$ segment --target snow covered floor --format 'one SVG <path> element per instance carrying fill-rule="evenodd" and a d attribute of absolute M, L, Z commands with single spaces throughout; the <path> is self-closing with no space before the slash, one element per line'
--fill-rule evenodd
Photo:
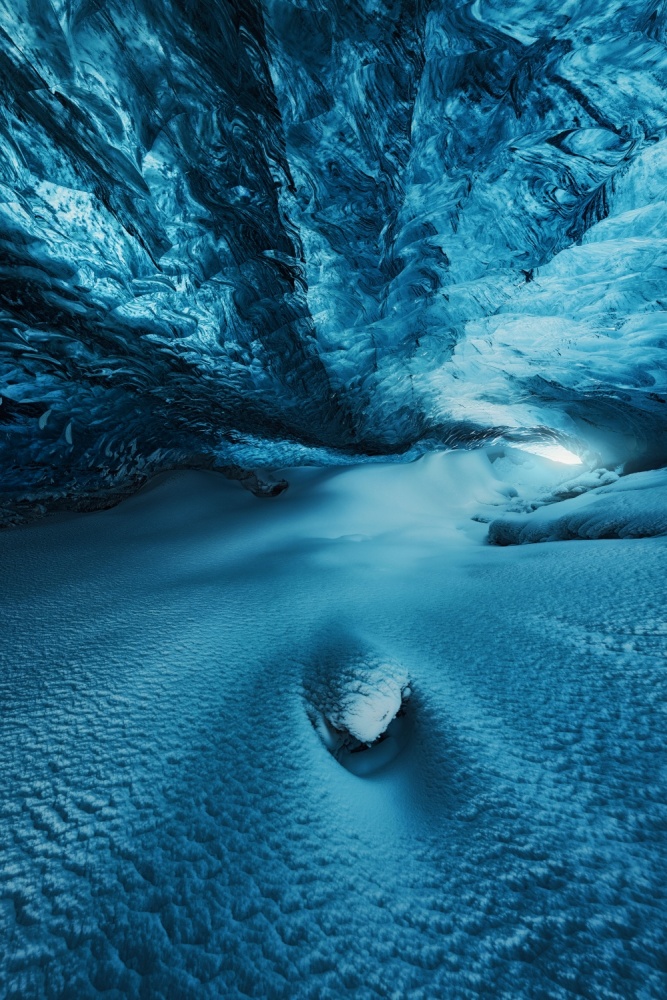
<path fill-rule="evenodd" d="M 288 494 L 262 502 L 213 474 L 173 474 L 112 511 L 57 519 L 1 534 L 0 763 L 0 995 L 13 1000 L 35 998 L 341 998 L 664 998 L 667 994 L 667 621 L 665 610 L 667 539 L 616 539 L 498 548 L 483 544 L 486 526 L 469 519 L 495 490 L 483 455 L 434 456 L 414 465 L 297 473 Z M 323 674 L 381 663 L 384 658 L 410 682 L 407 746 L 386 767 L 364 779 L 346 770 L 328 752 L 310 720 L 304 695 Z"/>

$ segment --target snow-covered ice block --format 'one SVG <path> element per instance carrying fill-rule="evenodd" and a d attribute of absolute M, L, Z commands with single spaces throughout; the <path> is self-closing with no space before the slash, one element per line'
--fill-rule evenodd
<path fill-rule="evenodd" d="M 531 513 L 520 515 L 507 515 L 492 522 L 489 527 L 488 540 L 493 545 L 512 545 L 556 540 L 645 537 L 667 534 L 667 468 L 633 474 L 564 501 L 539 508 Z"/>
<path fill-rule="evenodd" d="M 402 723 L 406 704 L 411 694 L 407 670 L 394 659 L 366 649 L 353 650 L 334 643 L 316 663 L 304 683 L 307 713 L 313 726 L 326 748 L 339 763 L 358 774 L 372 773 L 391 761 L 403 747 L 405 734 Z"/>
<path fill-rule="evenodd" d="M 332 671 L 329 663 L 308 686 L 308 697 L 312 706 L 323 715 L 336 730 L 347 732 L 360 742 L 371 744 L 383 734 L 400 709 L 405 696 L 409 694 L 409 683 L 406 670 L 395 661 L 375 654 L 358 653 L 346 659 L 337 670 Z"/>

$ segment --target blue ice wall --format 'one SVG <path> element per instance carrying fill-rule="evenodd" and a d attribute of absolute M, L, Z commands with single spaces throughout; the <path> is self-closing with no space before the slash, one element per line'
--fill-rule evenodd
<path fill-rule="evenodd" d="M 172 465 L 266 465 L 400 455 L 494 437 L 564 433 L 612 460 L 655 464 L 665 459 L 665 187 L 667 103 L 664 7 L 659 3 L 473 3 L 224 2 L 4 0 L 0 5 L 0 144 L 1 456 L 5 510 L 122 490 L 150 471 Z"/>

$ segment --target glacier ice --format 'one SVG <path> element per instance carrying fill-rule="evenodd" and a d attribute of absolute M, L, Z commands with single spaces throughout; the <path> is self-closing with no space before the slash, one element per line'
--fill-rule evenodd
<path fill-rule="evenodd" d="M 666 461 L 667 7 L 657 0 L 357 0 L 0 0 L 0 526 L 0 604 L 0 996 L 9 1000 L 296 1000 L 464 1000 L 487 995 L 503 1000 L 662 1000 L 667 994 Z"/>
<path fill-rule="evenodd" d="M 0 313 L 2 521 L 10 523 L 50 509 L 101 507 L 131 492 L 157 470 L 179 467 L 256 469 L 415 456 L 432 450 L 496 440 L 549 444 L 597 455 L 601 464 L 648 468 L 665 463 L 666 405 L 663 312 L 667 63 L 662 8 L 651 2 L 433 3 L 243 0 L 231 2 L 3 0 L 0 43 L 3 113 L 0 129 Z"/>

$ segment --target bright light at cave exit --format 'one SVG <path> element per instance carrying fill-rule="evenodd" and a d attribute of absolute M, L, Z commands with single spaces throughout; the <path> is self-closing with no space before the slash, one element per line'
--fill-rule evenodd
<path fill-rule="evenodd" d="M 583 464 L 582 460 L 578 455 L 559 444 L 533 443 L 529 444 L 522 444 L 518 446 L 523 450 L 546 458 L 555 462 L 568 465 L 579 465 Z"/>

